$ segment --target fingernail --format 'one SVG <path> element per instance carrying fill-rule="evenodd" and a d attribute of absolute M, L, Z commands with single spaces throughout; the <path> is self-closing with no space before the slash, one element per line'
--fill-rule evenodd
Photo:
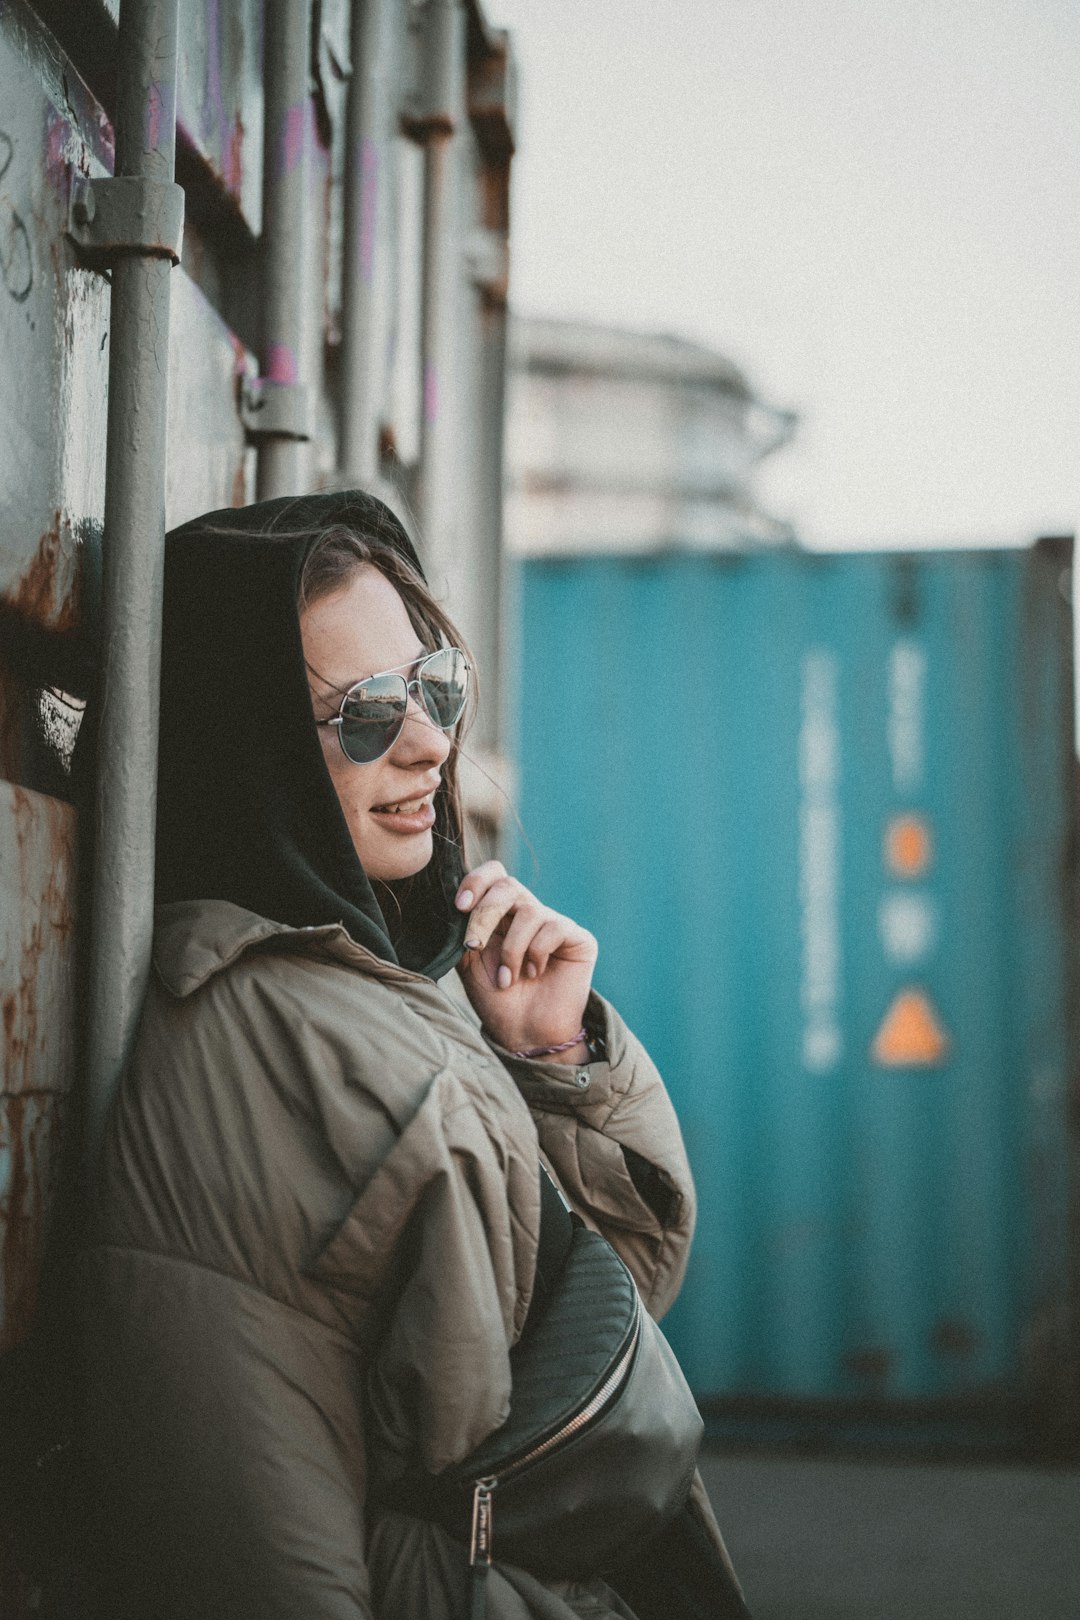
<path fill-rule="evenodd" d="M 466 910 L 472 905 L 474 898 L 473 892 L 468 889 L 464 889 L 458 894 L 455 904 L 459 909 Z"/>
<path fill-rule="evenodd" d="M 475 938 L 470 938 L 465 941 L 465 949 L 477 949 L 480 945 L 480 941 Z"/>
<path fill-rule="evenodd" d="M 512 976 L 510 968 L 504 964 L 500 966 L 497 972 L 497 983 L 498 987 L 504 989 L 509 987 L 512 982 Z"/>
<path fill-rule="evenodd" d="M 524 969 L 526 977 L 533 980 L 537 975 L 537 966 L 532 962 L 527 962 Z"/>

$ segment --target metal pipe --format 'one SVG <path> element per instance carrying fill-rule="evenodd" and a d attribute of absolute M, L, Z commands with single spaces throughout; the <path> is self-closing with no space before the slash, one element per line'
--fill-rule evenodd
<path fill-rule="evenodd" d="M 479 493 L 477 531 L 483 551 L 482 575 L 484 580 L 483 623 L 483 644 L 489 691 L 505 694 L 504 668 L 507 650 L 503 643 L 511 616 L 503 543 L 502 478 L 485 476 L 485 469 L 502 468 L 504 460 L 507 311 L 505 303 L 483 299 L 479 311 L 479 370 L 480 374 L 477 479 Z M 513 732 L 513 710 L 507 709 L 505 699 L 501 708 L 496 701 L 485 718 L 481 741 L 496 752 Z"/>
<path fill-rule="evenodd" d="M 420 348 L 422 386 L 417 501 L 421 545 L 433 578 L 448 594 L 468 630 L 468 567 L 459 545 L 456 339 L 461 265 L 458 131 L 465 117 L 465 11 L 457 0 L 426 0 L 423 25 L 421 126 L 425 143 Z"/>
<path fill-rule="evenodd" d="M 338 466 L 344 478 L 365 488 L 374 483 L 379 471 L 378 441 L 385 383 L 390 318 L 387 250 L 394 237 L 396 180 L 394 160 L 395 106 L 402 18 L 399 0 L 352 0 L 352 74 L 347 99 L 342 310 L 342 403 Z"/>
<path fill-rule="evenodd" d="M 83 1152 L 87 1175 L 92 1177 L 109 1108 L 137 1026 L 149 968 L 152 932 L 161 608 L 163 580 L 171 259 L 134 249 L 117 254 L 112 266 L 100 676 L 98 687 L 97 754 L 92 816 L 93 857 L 88 985 L 87 1088 Z M 175 164 L 175 107 L 178 0 L 120 0 L 115 175 L 171 183 Z"/>
<path fill-rule="evenodd" d="M 311 293 L 313 249 L 312 226 L 318 201 L 314 179 L 315 121 L 310 85 L 311 0 L 267 0 L 264 51 L 265 117 L 262 246 L 262 386 L 257 410 L 264 425 L 255 429 L 259 444 L 256 490 L 260 499 L 306 492 L 311 480 L 317 304 Z"/>

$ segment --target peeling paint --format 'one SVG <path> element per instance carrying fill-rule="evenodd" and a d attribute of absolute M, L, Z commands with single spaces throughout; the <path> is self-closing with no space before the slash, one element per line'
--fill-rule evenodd
<path fill-rule="evenodd" d="M 64 1099 L 53 1095 L 0 1096 L 0 1351 L 12 1348 L 26 1338 L 33 1318 L 47 1229 L 46 1219 L 57 1163 Z"/>
<path fill-rule="evenodd" d="M 60 634 L 68 633 L 77 628 L 82 549 L 78 543 L 70 517 L 57 508 L 52 526 L 44 532 L 17 582 L 2 593 L 3 601 L 24 619 Z"/>
<path fill-rule="evenodd" d="M 260 230 L 262 172 L 261 125 L 261 5 L 258 0 L 207 0 L 186 15 L 181 39 L 178 92 L 178 124 L 191 151 L 199 156 L 203 170 L 199 180 L 231 212 L 239 212 L 253 235 Z"/>
<path fill-rule="evenodd" d="M 56 799 L 0 783 L 0 1039 L 3 1055 L 0 1100 L 0 1351 L 21 1342 L 28 1331 L 33 1314 L 71 1070 L 74 975 L 74 811 Z"/>

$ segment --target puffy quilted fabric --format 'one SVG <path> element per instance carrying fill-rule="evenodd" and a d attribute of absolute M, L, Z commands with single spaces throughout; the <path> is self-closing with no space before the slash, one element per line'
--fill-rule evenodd
<path fill-rule="evenodd" d="M 578 1228 L 561 1278 L 544 1314 L 511 1353 L 512 1386 L 508 1421 L 473 1454 L 466 1469 L 454 1469 L 455 1478 L 484 1476 L 509 1456 L 524 1455 L 573 1417 L 601 1386 L 623 1354 L 633 1332 L 639 1309 L 637 1292 L 629 1272 L 605 1240 L 585 1227 Z"/>

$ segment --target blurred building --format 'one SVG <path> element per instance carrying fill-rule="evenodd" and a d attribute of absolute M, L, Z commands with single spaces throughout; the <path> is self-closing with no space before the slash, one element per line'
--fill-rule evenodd
<path fill-rule="evenodd" d="M 761 400 L 742 371 L 722 354 L 682 339 L 573 322 L 517 318 L 511 324 L 505 527 L 507 545 L 520 556 L 590 552 L 646 553 L 671 548 L 708 550 L 771 547 L 793 541 L 791 528 L 761 509 L 753 492 L 754 473 L 762 459 L 789 441 L 796 425 L 796 415 Z"/>

